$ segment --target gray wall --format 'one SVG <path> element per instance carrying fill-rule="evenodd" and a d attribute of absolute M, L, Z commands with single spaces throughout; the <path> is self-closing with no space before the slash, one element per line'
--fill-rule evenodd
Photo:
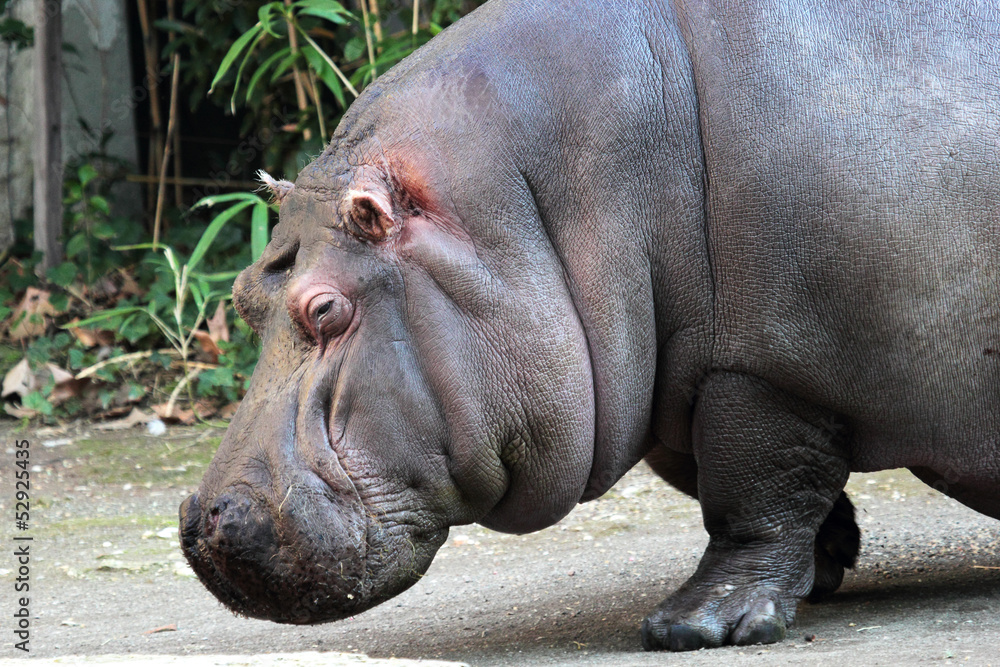
<path fill-rule="evenodd" d="M 137 155 L 134 116 L 135 107 L 146 102 L 145 88 L 133 89 L 124 0 L 63 0 L 63 41 L 75 47 L 76 53 L 64 53 L 63 102 L 63 161 L 98 149 L 98 144 L 84 133 L 77 119 L 83 118 L 91 128 L 108 128 L 114 135 L 107 147 L 108 154 L 125 159 L 134 167 Z M 12 221 L 28 213 L 32 201 L 31 158 L 32 134 L 35 128 L 32 118 L 33 99 L 32 48 L 16 53 L 12 46 L 0 43 L 0 93 L 8 103 L 0 105 L 0 252 L 12 243 Z M 123 183 L 116 192 L 116 213 L 138 215 L 141 209 L 139 187 Z M 30 24 L 34 23 L 34 0 L 14 0 L 12 15 Z"/>

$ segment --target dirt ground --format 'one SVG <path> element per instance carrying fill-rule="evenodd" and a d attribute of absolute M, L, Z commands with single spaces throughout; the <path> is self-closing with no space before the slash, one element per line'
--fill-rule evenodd
<path fill-rule="evenodd" d="M 176 529 L 178 503 L 194 490 L 222 434 L 222 429 L 170 429 L 165 436 L 100 431 L 92 427 L 15 430 L 16 423 L 0 422 L 6 459 L 3 465 L 0 516 L 5 541 L 0 558 L 0 658 L 17 658 L 11 620 L 16 609 L 13 504 L 14 440 L 31 442 L 31 528 L 17 535 L 31 535 L 31 657 L 118 654 L 257 654 L 306 651 L 362 653 L 372 656 L 456 660 L 476 666 L 507 665 L 815 664 L 846 665 L 954 664 L 1000 665 L 1000 523 L 967 509 L 899 471 L 853 476 L 847 490 L 858 507 L 864 542 L 860 562 L 834 597 L 820 605 L 802 604 L 788 640 L 768 647 L 726 648 L 675 655 L 642 653 L 637 629 L 644 615 L 693 572 L 706 540 L 697 504 L 669 488 L 643 466 L 630 473 L 603 499 L 581 506 L 556 527 L 526 536 L 501 535 L 475 526 L 455 527 L 425 578 L 403 595 L 358 617 L 325 626 L 295 627 L 237 618 L 222 608 L 194 578 L 178 551 Z"/>

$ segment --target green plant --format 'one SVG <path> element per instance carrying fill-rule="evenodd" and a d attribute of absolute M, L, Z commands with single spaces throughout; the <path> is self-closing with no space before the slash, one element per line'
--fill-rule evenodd
<path fill-rule="evenodd" d="M 327 52 L 310 35 L 308 28 L 317 19 L 339 25 L 347 25 L 356 18 L 335 0 L 297 0 L 290 2 L 277 0 L 263 5 L 258 12 L 259 21 L 236 40 L 223 59 L 211 84 L 209 94 L 242 56 L 236 75 L 230 102 L 231 110 L 235 113 L 241 75 L 257 48 L 269 37 L 274 43 L 274 48 L 264 61 L 257 66 L 249 81 L 245 97 L 248 102 L 257 87 L 270 71 L 270 82 L 290 71 L 295 85 L 299 110 L 304 112 L 308 109 L 307 91 L 315 107 L 321 135 L 325 141 L 326 133 L 321 100 L 316 85 L 317 76 L 331 92 L 342 108 L 346 108 L 345 88 L 355 97 L 359 94 L 348 78 Z M 311 68 L 306 75 L 302 68 L 307 65 Z M 299 46 L 299 39 L 305 40 L 306 44 Z"/>
<path fill-rule="evenodd" d="M 350 87 L 358 91 L 449 24 L 481 4 L 483 0 L 371 0 L 338 3 L 332 0 L 299 0 L 233 3 L 229 0 L 185 0 L 181 20 L 159 20 L 156 26 L 175 35 L 163 52 L 166 59 L 179 49 L 184 51 L 181 73 L 192 107 L 202 102 L 209 87 L 214 90 L 213 101 L 232 110 L 241 104 L 244 111 L 241 133 L 251 138 L 247 147 L 233 158 L 239 163 L 260 158 L 259 167 L 293 178 L 300 167 L 323 149 L 328 129 L 334 127 L 353 97 Z"/>
<path fill-rule="evenodd" d="M 142 228 L 128 217 L 111 215 L 112 187 L 120 181 L 128 166 L 121 160 L 108 157 L 103 149 L 111 134 L 106 133 L 100 140 L 100 150 L 78 157 L 67 165 L 63 196 L 66 262 L 49 270 L 46 276 L 51 282 L 65 288 L 78 279 L 85 285 L 90 285 L 131 260 L 112 247 L 112 240 L 119 246 L 127 246 L 140 242 Z"/>
<path fill-rule="evenodd" d="M 12 17 L 4 17 L 0 19 L 0 41 L 4 41 L 12 44 L 18 51 L 33 46 L 34 35 L 33 28 L 21 21 Z M 9 0 L 0 0 L 0 14 L 5 14 L 10 4 Z"/>
<path fill-rule="evenodd" d="M 254 333 L 244 321 L 237 319 L 231 333 L 232 339 L 228 342 L 221 340 L 218 344 L 222 351 L 218 360 L 218 367 L 203 371 L 198 377 L 197 394 L 204 397 L 218 396 L 230 402 L 236 401 L 249 387 L 249 381 L 259 357 L 259 346 Z"/>
<path fill-rule="evenodd" d="M 154 263 L 172 279 L 172 300 L 165 316 L 161 312 L 162 299 L 156 299 L 156 291 L 151 289 L 145 305 L 128 305 L 100 312 L 72 326 L 83 327 L 111 320 L 116 321 L 119 334 L 127 336 L 127 328 L 138 317 L 143 316 L 154 325 L 174 349 L 184 368 L 184 375 L 171 396 L 171 403 L 175 400 L 180 391 L 202 372 L 203 368 L 191 368 L 190 361 L 196 334 L 206 319 L 209 307 L 229 298 L 232 282 L 238 271 L 205 273 L 198 270 L 220 232 L 233 218 L 246 209 L 251 209 L 251 251 L 254 258 L 258 258 L 267 242 L 270 204 L 255 193 L 235 193 L 205 198 L 197 203 L 196 207 L 232 202 L 230 206 L 216 216 L 202 234 L 186 262 L 170 245 L 146 243 L 124 247 L 119 250 L 150 250 L 163 256 L 153 255 Z"/>

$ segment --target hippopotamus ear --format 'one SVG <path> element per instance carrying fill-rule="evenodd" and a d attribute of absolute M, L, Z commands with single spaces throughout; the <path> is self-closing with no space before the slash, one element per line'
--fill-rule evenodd
<path fill-rule="evenodd" d="M 367 188 L 362 190 L 349 189 L 341 208 L 342 219 L 347 230 L 360 239 L 370 242 L 380 242 L 390 237 L 398 227 L 389 193 Z"/>

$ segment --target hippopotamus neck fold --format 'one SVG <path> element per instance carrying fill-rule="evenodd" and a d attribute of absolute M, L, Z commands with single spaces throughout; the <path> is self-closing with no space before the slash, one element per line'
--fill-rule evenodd
<path fill-rule="evenodd" d="M 595 403 L 594 453 L 586 486 L 578 501 L 600 497 L 658 441 L 681 451 L 690 451 L 688 414 L 698 375 L 710 354 L 712 286 L 705 235 L 703 155 L 692 65 L 673 6 L 668 3 L 628 3 L 610 16 L 599 7 L 575 6 L 572 20 L 547 14 L 542 8 L 494 2 L 479 12 L 494 12 L 470 27 L 467 43 L 478 38 L 486 48 L 517 54 L 516 66 L 486 58 L 475 60 L 483 78 L 496 88 L 495 99 L 503 101 L 495 116 L 510 128 L 499 136 L 518 147 L 511 159 L 531 196 L 536 220 L 561 263 L 568 288 L 585 332 L 593 375 Z M 588 68 L 579 67 L 579 52 L 588 52 Z M 650 198 L 643 192 L 671 192 L 671 197 Z M 486 152 L 510 151 L 510 147 L 489 146 Z M 527 21 L 521 13 L 538 13 Z"/>

